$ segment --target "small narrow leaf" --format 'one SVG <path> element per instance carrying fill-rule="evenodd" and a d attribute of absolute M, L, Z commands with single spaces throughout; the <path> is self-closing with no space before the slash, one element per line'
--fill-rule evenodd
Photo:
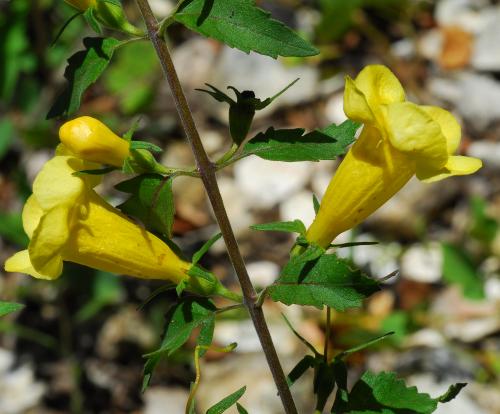
<path fill-rule="evenodd" d="M 65 70 L 64 76 L 68 82 L 66 88 L 56 101 L 49 111 L 47 119 L 56 117 L 69 116 L 75 113 L 79 108 L 82 97 L 87 88 L 97 81 L 108 65 L 116 48 L 120 43 L 117 39 L 111 38 L 85 38 L 83 42 L 85 49 L 74 54 L 68 60 L 68 65 Z"/>
<path fill-rule="evenodd" d="M 254 230 L 265 231 L 270 231 L 289 232 L 294 233 L 305 234 L 306 230 L 305 226 L 302 221 L 298 220 L 283 222 L 275 222 L 253 225 L 249 227 Z"/>
<path fill-rule="evenodd" d="M 18 311 L 24 308 L 25 306 L 26 305 L 10 302 L 8 302 L 0 301 L 0 317 L 4 316 L 11 313 Z"/>
<path fill-rule="evenodd" d="M 242 397 L 246 390 L 246 386 L 243 387 L 236 391 L 208 409 L 206 414 L 221 414 L 223 413 L 232 406 Z"/>
<path fill-rule="evenodd" d="M 316 357 L 320 356 L 320 355 L 316 350 L 314 346 L 308 341 L 295 329 L 291 323 L 286 317 L 283 313 L 282 315 L 286 323 L 296 337 L 307 347 L 311 350 Z"/>
<path fill-rule="evenodd" d="M 290 372 L 287 377 L 288 386 L 292 386 L 308 369 L 314 367 L 315 362 L 315 358 L 310 355 L 306 355 L 300 360 Z"/>
<path fill-rule="evenodd" d="M 265 133 L 260 133 L 245 144 L 241 157 L 255 155 L 267 160 L 293 162 L 302 161 L 310 161 L 331 160 L 345 153 L 354 140 L 358 125 L 349 120 L 338 126 L 333 125 L 323 130 L 318 130 L 305 134 L 303 129 L 286 129 L 276 130 L 271 127 Z"/>
<path fill-rule="evenodd" d="M 320 202 L 316 196 L 315 194 L 312 195 L 313 203 L 313 207 L 316 215 L 318 214 L 320 207 Z"/>
<path fill-rule="evenodd" d="M 166 353 L 170 354 L 182 346 L 189 338 L 195 328 L 204 326 L 213 327 L 213 321 L 215 317 L 216 308 L 212 301 L 206 298 L 194 298 L 190 297 L 183 300 L 171 308 L 166 316 L 167 325 L 163 341 L 159 349 L 147 355 L 149 357 Z M 206 332 L 202 342 L 208 342 L 206 339 L 208 335 Z M 206 343 L 201 345 L 208 345 Z"/>
<path fill-rule="evenodd" d="M 117 169 L 118 168 L 112 167 L 104 167 L 106 168 L 93 169 L 85 170 L 81 170 L 73 173 L 74 176 L 91 175 L 104 175 L 113 171 Z"/>
<path fill-rule="evenodd" d="M 445 393 L 436 399 L 441 403 L 446 403 L 454 399 L 465 386 L 467 386 L 467 383 L 457 383 L 452 385 L 451 385 Z"/>
<path fill-rule="evenodd" d="M 394 334 L 396 332 L 389 332 L 385 334 L 371 340 L 362 344 L 361 344 L 349 349 L 342 352 L 335 357 L 336 359 L 340 359 L 352 353 L 358 352 L 379 342 Z"/>
<path fill-rule="evenodd" d="M 193 264 L 197 264 L 200 260 L 218 240 L 222 237 L 222 233 L 220 232 L 219 232 L 208 240 L 198 251 L 193 254 L 192 261 Z"/>
<path fill-rule="evenodd" d="M 249 413 L 243 406 L 238 403 L 236 404 L 237 408 L 239 414 L 249 414 Z"/>
<path fill-rule="evenodd" d="M 308 56 L 317 55 L 319 51 L 282 23 L 271 18 L 269 13 L 256 7 L 254 0 L 190 0 L 183 3 L 174 15 L 174 19 L 194 31 L 206 36 L 211 37 L 223 42 L 229 46 L 237 48 L 247 53 L 253 51 L 276 58 L 278 56 Z"/>
<path fill-rule="evenodd" d="M 130 144 L 130 149 L 144 149 L 153 152 L 158 152 L 158 153 L 163 151 L 162 148 L 156 145 L 149 142 L 141 141 L 131 141 Z"/>
<path fill-rule="evenodd" d="M 114 187 L 120 191 L 131 194 L 131 197 L 118 207 L 123 212 L 137 218 L 142 221 L 147 228 L 165 235 L 171 238 L 175 209 L 172 188 L 172 183 L 173 179 L 157 174 L 143 174 L 126 181 L 120 183 Z"/>
<path fill-rule="evenodd" d="M 364 298 L 379 290 L 378 282 L 369 278 L 347 261 L 339 258 L 333 254 L 324 254 L 315 261 L 305 263 L 297 262 L 293 257 L 282 271 L 280 278 L 272 285 L 268 289 L 269 294 L 272 299 L 287 304 L 311 305 L 318 307 L 325 305 L 341 311 L 351 307 L 360 307 Z"/>

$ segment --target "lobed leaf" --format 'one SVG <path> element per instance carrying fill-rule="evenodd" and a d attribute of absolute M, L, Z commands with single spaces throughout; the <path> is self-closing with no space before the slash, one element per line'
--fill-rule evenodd
<path fill-rule="evenodd" d="M 113 38 L 88 37 L 83 39 L 85 49 L 78 52 L 71 56 L 68 60 L 68 65 L 65 70 L 64 75 L 68 83 L 63 93 L 59 96 L 47 115 L 47 119 L 72 115 L 79 109 L 82 97 L 87 88 L 97 81 L 108 65 L 116 48 L 121 42 Z"/>
<path fill-rule="evenodd" d="M 332 125 L 322 130 L 318 130 L 305 134 L 303 129 L 286 129 L 276 130 L 271 127 L 266 132 L 258 134 L 244 145 L 241 157 L 255 155 L 267 160 L 292 162 L 303 161 L 310 161 L 331 160 L 343 154 L 347 151 L 348 147 L 355 139 L 355 133 L 359 126 L 353 122 L 348 120 L 338 126 Z"/>
<path fill-rule="evenodd" d="M 353 267 L 351 263 L 332 254 L 324 254 L 316 260 L 304 263 L 294 258 L 285 266 L 278 280 L 268 288 L 268 293 L 273 300 L 288 304 L 311 305 L 316 307 L 329 306 L 339 311 L 343 311 L 347 308 L 361 306 L 363 299 L 380 289 L 378 282 L 369 278 L 358 269 Z"/>
<path fill-rule="evenodd" d="M 302 57 L 316 55 L 319 51 L 284 24 L 271 18 L 269 13 L 257 7 L 254 0 L 185 0 L 178 9 L 174 16 L 175 20 L 192 30 L 206 36 L 211 37 L 223 42 L 229 46 L 237 48 L 247 53 L 252 51 L 275 58 L 279 56 L 295 56 Z"/>
<path fill-rule="evenodd" d="M 117 207 L 124 213 L 132 216 L 142 221 L 147 228 L 165 235 L 171 238 L 175 209 L 172 188 L 173 179 L 157 174 L 143 174 L 128 180 L 120 183 L 114 187 L 120 191 L 131 194 L 130 198 Z"/>

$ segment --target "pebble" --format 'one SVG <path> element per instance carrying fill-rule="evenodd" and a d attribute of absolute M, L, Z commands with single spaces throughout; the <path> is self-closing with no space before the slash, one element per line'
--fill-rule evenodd
<path fill-rule="evenodd" d="M 439 243 L 431 243 L 427 245 L 416 244 L 409 248 L 401 257 L 401 275 L 407 279 L 424 283 L 436 283 L 441 279 L 442 273 L 442 252 Z"/>
<path fill-rule="evenodd" d="M 404 341 L 404 346 L 407 347 L 422 347 L 420 346 L 438 348 L 446 345 L 446 341 L 441 332 L 431 328 L 426 328 L 418 331 L 414 333 L 407 337 Z"/>
<path fill-rule="evenodd" d="M 264 160 L 255 156 L 250 156 L 236 163 L 234 167 L 234 172 L 236 184 L 241 190 L 244 195 L 245 201 L 250 206 L 257 208 L 267 209 L 286 199 L 304 187 L 309 180 L 311 173 L 311 164 L 304 162 L 275 162 Z"/>
<path fill-rule="evenodd" d="M 185 408 L 189 393 L 187 389 L 178 387 L 169 388 L 156 386 L 157 387 L 150 387 L 143 393 L 144 405 L 144 414 L 165 414 L 168 406 L 168 414 L 184 414 Z"/>
<path fill-rule="evenodd" d="M 500 142 L 482 141 L 477 141 L 472 143 L 468 148 L 468 155 L 479 158 L 483 161 L 484 166 L 490 168 L 497 170 L 500 169 Z"/>
<path fill-rule="evenodd" d="M 312 196 L 310 191 L 302 191 L 289 197 L 280 204 L 280 216 L 282 221 L 292 221 L 296 219 L 301 220 L 305 224 L 306 228 L 313 222 L 315 215 Z"/>
<path fill-rule="evenodd" d="M 247 271 L 254 286 L 258 288 L 264 288 L 272 284 L 276 280 L 278 276 L 280 271 L 280 267 L 276 263 L 269 261 L 258 261 L 246 264 Z"/>
<path fill-rule="evenodd" d="M 474 51 L 472 57 L 471 63 L 474 68 L 481 71 L 496 71 L 500 70 L 500 53 L 498 49 L 498 45 L 500 41 L 500 8 L 496 7 L 483 10 L 481 14 L 482 18 L 482 28 L 475 38 Z"/>
<path fill-rule="evenodd" d="M 325 114 L 329 122 L 334 123 L 338 125 L 343 122 L 347 119 L 347 117 L 344 112 L 343 105 L 343 93 L 339 93 L 333 95 L 327 100 L 325 108 Z"/>

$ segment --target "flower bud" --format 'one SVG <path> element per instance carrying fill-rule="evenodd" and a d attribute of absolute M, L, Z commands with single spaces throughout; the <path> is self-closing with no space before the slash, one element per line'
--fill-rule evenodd
<path fill-rule="evenodd" d="M 136 36 L 143 36 L 144 32 L 130 23 L 127 19 L 121 6 L 102 0 L 97 0 L 95 7 L 95 16 L 99 22 L 103 24 L 103 25 L 112 29 L 116 29 Z"/>
<path fill-rule="evenodd" d="M 129 143 L 115 134 L 105 125 L 96 119 L 88 116 L 84 116 L 69 121 L 62 125 L 59 131 L 60 140 L 69 151 L 77 157 L 86 160 L 103 164 L 107 164 L 121 168 L 125 160 L 129 155 Z"/>

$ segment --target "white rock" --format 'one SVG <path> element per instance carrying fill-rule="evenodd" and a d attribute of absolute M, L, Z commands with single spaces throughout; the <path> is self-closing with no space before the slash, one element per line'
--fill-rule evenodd
<path fill-rule="evenodd" d="M 187 389 L 180 388 L 154 387 L 150 387 L 143 393 L 144 405 L 144 414 L 164 414 L 168 411 L 168 414 L 184 414 L 185 408 L 189 393 Z"/>
<path fill-rule="evenodd" d="M 309 163 L 301 162 L 290 163 L 282 162 L 272 162 L 253 156 L 240 160 L 235 166 L 234 169 L 236 184 L 245 196 L 246 201 L 253 207 L 260 208 L 269 208 L 284 200 L 303 187 L 309 180 L 311 173 L 311 167 Z"/>
<path fill-rule="evenodd" d="M 439 404 L 435 414 L 488 414 L 479 407 L 471 398 L 468 394 L 467 387 L 458 394 L 456 398 L 449 402 L 443 404 Z M 445 393 L 451 383 L 458 382 L 463 382 L 463 378 L 449 379 L 441 383 L 437 383 L 431 374 L 419 374 L 411 376 L 407 379 L 407 383 L 410 385 L 416 386 L 420 392 L 429 394 L 433 397 L 436 397 Z"/>
<path fill-rule="evenodd" d="M 173 1 L 169 0 L 152 0 L 149 2 L 154 15 L 158 18 L 166 17 L 169 15 L 173 12 L 175 6 Z"/>
<path fill-rule="evenodd" d="M 228 177 L 222 177 L 218 178 L 219 188 L 223 199 L 226 210 L 235 234 L 238 235 L 248 230 L 249 226 L 253 224 L 254 220 L 248 209 L 252 207 L 251 200 L 252 200 L 234 180 Z M 224 246 L 223 240 L 219 240 L 216 244 Z M 217 248 L 214 244 L 214 248 L 217 250 Z"/>
<path fill-rule="evenodd" d="M 20 414 L 32 409 L 38 405 L 45 392 L 46 388 L 44 384 L 35 381 L 33 368 L 25 365 L 10 371 L 14 358 L 10 352 L 0 349 L 0 413 L 5 414 Z"/>
<path fill-rule="evenodd" d="M 217 57 L 215 46 L 211 41 L 205 38 L 196 37 L 184 43 L 174 50 L 172 57 L 181 81 L 183 85 L 188 89 L 203 88 L 206 81 L 210 83 L 207 77 L 212 71 Z M 202 96 L 202 92 L 197 92 L 197 96 Z"/>
<path fill-rule="evenodd" d="M 497 7 L 493 9 L 485 10 L 482 14 L 483 17 L 481 30 L 480 30 L 475 39 L 473 53 L 471 59 L 471 64 L 475 69 L 485 71 L 498 71 L 500 68 L 500 52 L 498 49 L 498 45 L 500 41 L 500 9 Z"/>
<path fill-rule="evenodd" d="M 468 155 L 479 158 L 482 160 L 485 166 L 496 169 L 500 169 L 500 142 L 481 141 L 477 141 L 472 143 L 468 148 Z"/>
<path fill-rule="evenodd" d="M 225 46 L 212 70 L 205 72 L 213 74 L 210 78 L 204 81 L 212 84 L 222 90 L 231 85 L 240 90 L 253 90 L 258 98 L 264 99 L 273 95 L 296 79 L 301 78 L 298 82 L 265 110 L 256 113 L 262 115 L 283 105 L 290 105 L 313 99 L 318 91 L 318 72 L 313 66 L 301 66 L 287 67 L 279 60 L 270 59 L 269 57 L 254 53 L 246 54 L 236 49 Z"/>
<path fill-rule="evenodd" d="M 442 334 L 438 331 L 430 328 L 425 328 L 427 329 L 422 329 L 414 333 L 410 336 L 405 339 L 404 345 L 409 348 L 421 346 L 432 347 L 438 348 L 444 346 L 446 342 Z"/>
<path fill-rule="evenodd" d="M 438 29 L 431 29 L 423 34 L 418 40 L 417 47 L 419 54 L 428 59 L 433 61 L 437 61 L 440 57 L 443 45 L 443 36 L 442 32 Z"/>
<path fill-rule="evenodd" d="M 429 86 L 430 92 L 439 98 L 450 101 L 456 107 L 458 112 L 463 116 L 478 129 L 483 129 L 493 122 L 500 119 L 500 83 L 491 77 L 470 72 L 461 72 L 454 80 L 448 79 L 431 79 Z"/>
<path fill-rule="evenodd" d="M 442 273 L 442 252 L 439 244 L 435 243 L 431 243 L 427 245 L 415 245 L 409 248 L 403 255 L 401 259 L 401 275 L 407 279 L 425 283 L 436 283 L 441 279 Z"/>
<path fill-rule="evenodd" d="M 333 169 L 329 167 L 331 166 L 332 168 L 335 162 L 323 161 L 325 162 L 320 162 L 318 166 L 323 165 L 326 167 L 324 168 L 316 168 L 314 173 L 311 179 L 311 183 L 312 189 L 317 198 L 321 200 L 334 174 Z"/>
<path fill-rule="evenodd" d="M 410 59 L 415 56 L 416 49 L 414 40 L 409 39 L 405 38 L 395 42 L 391 46 L 391 50 L 393 55 L 400 58 L 405 59 Z"/>
<path fill-rule="evenodd" d="M 268 261 L 258 261 L 256 262 L 252 262 L 247 264 L 247 270 L 251 280 L 253 284 L 257 287 L 263 288 L 269 286 L 275 281 L 278 276 L 280 271 L 280 267 L 276 263 Z"/>
<path fill-rule="evenodd" d="M 485 288 L 485 294 L 488 299 L 491 300 L 500 302 L 500 275 L 496 275 L 496 277 L 489 278 L 485 283 L 484 290 Z"/>
<path fill-rule="evenodd" d="M 496 316 L 482 318 L 472 319 L 464 321 L 449 322 L 443 327 L 445 335 L 450 338 L 458 339 L 464 342 L 471 343 L 479 340 L 487 336 L 496 332 L 500 329 L 500 318 Z"/>
<path fill-rule="evenodd" d="M 485 22 L 484 18 L 488 16 L 484 14 L 483 11 L 489 4 L 488 0 L 440 0 L 437 4 L 434 16 L 440 27 L 441 26 L 458 26 L 470 32 L 475 33 L 483 27 Z"/>
<path fill-rule="evenodd" d="M 338 93 L 340 94 L 335 94 L 331 97 L 328 100 L 325 107 L 325 114 L 329 122 L 337 124 L 337 125 L 345 121 L 347 118 L 344 112 L 343 105 L 343 93 Z"/>
<path fill-rule="evenodd" d="M 305 224 L 306 228 L 311 224 L 314 219 L 315 215 L 312 197 L 311 193 L 308 191 L 303 191 L 291 196 L 281 203 L 280 208 L 280 216 L 283 221 L 292 221 L 296 219 L 301 220 Z"/>

